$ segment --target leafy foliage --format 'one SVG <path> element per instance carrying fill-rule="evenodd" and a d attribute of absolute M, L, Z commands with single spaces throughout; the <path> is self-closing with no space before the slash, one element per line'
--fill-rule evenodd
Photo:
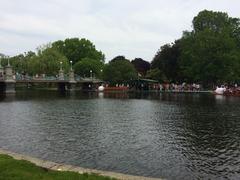
<path fill-rule="evenodd" d="M 155 68 L 150 70 L 147 72 L 147 73 L 146 77 L 150 79 L 158 80 L 160 82 L 167 81 L 167 79 L 164 73 L 162 71 L 161 72 L 159 68 Z"/>
<path fill-rule="evenodd" d="M 115 57 L 110 61 L 113 62 L 121 60 L 126 60 L 125 56 L 120 55 Z"/>
<path fill-rule="evenodd" d="M 150 66 L 151 66 L 149 62 L 142 60 L 144 59 L 139 58 L 136 58 L 130 62 L 134 65 L 134 66 L 138 73 L 139 73 L 143 76 L 146 76 L 148 70 L 150 70 Z"/>
<path fill-rule="evenodd" d="M 93 59 L 104 62 L 104 55 L 101 51 L 97 51 L 95 47 L 92 42 L 88 40 L 83 38 L 84 39 L 74 38 L 69 38 L 71 39 L 66 39 L 63 41 L 60 40 L 53 43 L 52 42 L 52 47 L 58 51 L 65 56 L 66 56 L 69 61 L 71 60 L 73 63 L 74 64 L 83 59 L 84 58 L 88 58 Z"/>
<path fill-rule="evenodd" d="M 80 75 L 82 75 L 91 69 L 97 76 L 102 68 L 104 61 L 104 56 L 102 52 L 96 50 L 92 42 L 86 39 L 70 38 L 72 39 L 67 39 L 63 41 L 60 40 L 53 43 L 46 44 L 38 47 L 37 49 L 37 53 L 31 52 L 31 51 L 27 53 L 18 55 L 13 57 L 8 57 L 2 54 L 1 55 L 2 65 L 6 66 L 9 58 L 11 64 L 16 72 L 24 74 L 28 74 L 32 75 L 39 74 L 53 75 L 57 75 L 60 68 L 60 62 L 62 62 L 62 66 L 65 72 L 68 72 L 70 64 L 70 60 L 73 61 L 73 64 L 82 61 L 81 66 L 78 64 L 76 69 Z M 86 67 L 85 71 L 82 67 Z M 91 60 L 88 63 L 87 60 Z M 81 70 L 80 73 L 79 66 Z"/>
<path fill-rule="evenodd" d="M 239 25 L 232 23 L 237 21 L 229 17 L 226 13 L 219 12 L 205 11 L 207 10 L 200 12 L 198 16 L 194 18 L 193 23 L 194 30 L 189 33 L 185 33 L 182 39 L 181 69 L 184 77 L 190 81 L 199 81 L 205 84 L 221 82 L 225 82 L 240 81 L 239 67 L 240 69 L 240 53 L 239 44 L 236 33 L 239 29 Z"/>
<path fill-rule="evenodd" d="M 158 68 L 164 75 L 168 80 L 173 81 L 178 81 L 180 78 L 179 68 L 180 52 L 180 40 L 176 41 L 172 45 L 168 44 L 165 45 L 161 47 L 161 48 L 157 53 L 154 58 L 151 64 L 152 65 L 152 69 Z"/>
<path fill-rule="evenodd" d="M 35 56 L 29 60 L 29 67 L 27 72 L 32 75 L 37 74 L 56 75 L 58 74 L 60 67 L 60 62 L 62 62 L 62 68 L 67 72 L 69 68 L 69 63 L 66 57 L 59 53 L 59 52 L 52 48 L 48 48 L 44 50 L 39 52 L 37 56 Z"/>
<path fill-rule="evenodd" d="M 29 52 L 22 54 L 16 55 L 18 56 L 9 57 L 5 56 L 2 58 L 0 59 L 2 59 L 2 63 L 0 63 L 4 66 L 6 66 L 8 63 L 8 59 L 10 63 L 10 65 L 12 65 L 16 72 L 20 73 L 24 73 L 26 72 L 30 69 L 31 69 L 33 68 L 29 66 L 30 59 L 34 58 L 37 55 L 34 52 L 30 51 Z"/>
<path fill-rule="evenodd" d="M 167 44 L 161 47 L 161 48 L 157 53 L 152 62 L 151 69 L 159 69 L 166 77 L 170 81 L 200 82 L 204 85 L 221 82 L 227 82 L 231 83 L 236 81 L 240 82 L 240 23 L 239 19 L 229 17 L 226 13 L 203 10 L 193 20 L 193 28 L 192 32 L 184 31 L 182 38 L 176 41 L 172 44 Z"/>
<path fill-rule="evenodd" d="M 97 76 L 95 77 L 100 77 L 101 75 L 101 70 L 103 70 L 103 66 L 104 66 L 103 62 L 93 59 L 87 58 L 85 58 L 75 64 L 74 67 L 75 73 L 83 77 L 85 76 L 89 77 L 91 76 L 90 72 L 91 70 L 93 74 L 91 74 Z"/>
<path fill-rule="evenodd" d="M 126 57 L 122 58 L 123 56 L 120 58 L 115 58 L 107 64 L 105 65 L 103 73 L 103 78 L 111 84 L 122 83 L 125 81 L 138 78 L 137 77 L 137 73 L 134 67 L 129 60 L 128 60 L 124 58 Z"/>

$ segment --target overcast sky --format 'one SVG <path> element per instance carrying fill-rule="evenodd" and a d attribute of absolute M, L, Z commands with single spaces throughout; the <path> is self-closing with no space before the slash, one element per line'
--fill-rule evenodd
<path fill-rule="evenodd" d="M 231 17 L 240 17 L 240 0 L 145 0 L 46 0 L 0 0 L 0 53 L 8 55 L 14 55 L 30 50 L 34 50 L 39 46 L 56 40 L 74 37 L 86 38 L 93 42 L 98 50 L 101 50 L 106 54 L 106 62 L 118 55 L 124 55 L 129 59 L 140 57 L 146 60 L 151 61 L 156 52 L 162 44 L 170 43 L 181 37 L 183 30 L 192 30 L 191 23 L 193 18 L 203 9 L 227 12 Z"/>

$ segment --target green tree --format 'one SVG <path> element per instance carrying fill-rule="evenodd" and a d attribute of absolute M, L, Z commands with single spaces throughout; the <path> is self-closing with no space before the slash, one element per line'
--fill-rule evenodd
<path fill-rule="evenodd" d="M 159 70 L 161 69 L 158 68 L 153 68 L 155 69 L 151 69 L 147 72 L 146 77 L 150 79 L 157 80 L 160 82 L 164 82 L 168 80 L 167 79 L 163 72 Z"/>
<path fill-rule="evenodd" d="M 180 81 L 181 79 L 181 75 L 179 71 L 180 70 L 179 66 L 180 56 L 180 40 L 178 40 L 173 43 L 174 44 L 167 44 L 163 46 L 162 46 L 155 56 L 152 62 L 151 63 L 151 68 L 153 69 L 158 68 L 162 74 L 162 77 L 164 77 L 170 81 Z"/>
<path fill-rule="evenodd" d="M 103 62 L 102 62 L 98 60 L 87 58 L 83 58 L 82 60 L 77 62 L 74 66 L 75 73 L 83 77 L 86 76 L 86 77 L 90 77 L 91 75 L 90 71 L 92 71 L 92 75 L 93 75 L 99 78 L 100 76 L 101 78 L 101 71 L 103 70 L 103 66 L 104 66 Z"/>
<path fill-rule="evenodd" d="M 137 77 L 137 73 L 134 67 L 129 60 L 125 59 L 126 58 L 123 56 L 120 57 L 124 57 L 124 58 L 115 58 L 107 64 L 105 65 L 103 73 L 103 78 L 111 84 L 122 83 L 129 80 L 138 78 Z"/>
<path fill-rule="evenodd" d="M 13 69 L 18 73 L 23 73 L 27 71 L 28 71 L 28 65 L 29 61 L 32 57 L 36 56 L 34 52 L 30 51 L 29 52 L 22 54 L 17 55 L 12 57 L 4 56 L 1 58 L 2 62 L 1 61 L 2 65 L 2 66 L 6 66 L 8 63 L 8 59 L 9 61 L 11 66 L 13 66 Z"/>
<path fill-rule="evenodd" d="M 239 27 L 239 20 L 234 19 L 228 16 L 226 13 L 209 11 L 204 10 L 197 15 L 193 20 L 193 28 L 194 28 L 192 32 L 184 32 L 181 42 L 181 71 L 184 77 L 189 81 L 199 81 L 204 84 L 208 84 L 220 82 L 230 82 L 235 81 L 240 79 L 239 68 L 240 70 L 240 55 L 239 42 L 238 38 L 240 34 L 238 33 Z"/>
<path fill-rule="evenodd" d="M 19 73 L 24 71 L 25 69 L 26 63 L 24 54 L 19 54 L 19 55 L 9 58 L 11 66 L 13 66 L 13 67 L 16 72 L 20 72 Z"/>
<path fill-rule="evenodd" d="M 46 49 L 38 52 L 37 56 L 32 57 L 29 61 L 28 64 L 28 68 L 27 72 L 32 75 L 39 74 L 53 75 L 57 75 L 59 71 L 60 67 L 60 62 L 62 62 L 62 66 L 65 72 L 67 72 L 69 69 L 69 63 L 67 59 L 64 55 L 60 54 L 59 52 L 52 48 L 48 48 Z"/>
<path fill-rule="evenodd" d="M 60 40 L 55 42 L 42 45 L 37 48 L 37 53 L 31 52 L 31 51 L 26 53 L 17 55 L 12 57 L 8 57 L 2 54 L 0 54 L 1 61 L 3 66 L 6 66 L 9 59 L 12 66 L 17 73 L 23 73 L 33 75 L 38 74 L 57 75 L 60 67 L 60 62 L 62 62 L 63 69 L 67 72 L 69 68 L 69 61 L 73 61 L 73 65 L 78 62 L 83 60 L 83 63 L 76 65 L 76 69 L 78 74 L 82 75 L 91 69 L 96 76 L 100 76 L 100 71 L 103 67 L 104 61 L 104 54 L 100 51 L 97 50 L 92 42 L 86 39 L 70 38 L 72 39 L 67 39 L 63 41 Z"/>
<path fill-rule="evenodd" d="M 71 39 L 66 39 L 63 41 L 60 40 L 52 43 L 52 47 L 58 51 L 65 56 L 66 56 L 69 61 L 71 60 L 73 63 L 74 64 L 80 61 L 84 58 L 88 58 L 93 59 L 104 62 L 105 56 L 104 58 L 104 54 L 100 51 L 96 50 L 95 45 L 90 41 L 86 39 L 82 38 L 83 39 L 75 38 L 69 38 Z"/>
<path fill-rule="evenodd" d="M 135 58 L 135 59 L 130 62 L 134 65 L 134 66 L 138 73 L 142 75 L 140 76 L 146 76 L 148 69 L 149 71 L 151 66 L 150 63 L 140 58 Z"/>

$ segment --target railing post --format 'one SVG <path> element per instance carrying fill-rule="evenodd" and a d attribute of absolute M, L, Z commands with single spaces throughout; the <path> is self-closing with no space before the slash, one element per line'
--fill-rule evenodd
<path fill-rule="evenodd" d="M 6 87 L 6 93 L 15 93 L 15 88 L 16 82 L 14 78 L 13 77 L 13 72 L 12 65 L 11 67 L 9 62 L 8 60 L 8 64 L 5 68 L 5 78 L 4 76 Z"/>
<path fill-rule="evenodd" d="M 74 71 L 71 67 L 71 69 L 69 73 L 69 90 L 71 91 L 75 91 L 76 89 L 76 83 L 77 83 L 75 79 Z"/>
<path fill-rule="evenodd" d="M 69 82 L 72 83 L 76 83 L 74 72 L 74 70 L 72 68 L 69 73 Z"/>
<path fill-rule="evenodd" d="M 0 61 L 0 80 L 4 80 L 4 69 L 1 64 L 1 59 Z"/>
<path fill-rule="evenodd" d="M 59 75 L 58 80 L 64 80 L 64 72 L 61 68 L 59 71 Z"/>
<path fill-rule="evenodd" d="M 5 81 L 8 82 L 14 82 L 15 80 L 13 78 L 13 71 L 11 66 L 9 65 L 8 64 L 5 68 Z"/>

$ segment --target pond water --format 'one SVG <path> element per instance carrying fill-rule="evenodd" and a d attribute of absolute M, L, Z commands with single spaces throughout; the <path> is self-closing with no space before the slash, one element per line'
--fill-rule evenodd
<path fill-rule="evenodd" d="M 56 92 L 48 91 L 22 91 L 14 95 L 0 96 L 0 147 L 9 150 L 56 162 L 75 165 L 83 167 L 152 177 L 160 177 L 170 179 L 240 179 L 240 98 L 216 96 L 209 94 L 140 93 L 136 94 L 118 93 L 113 94 L 84 93 L 68 95 L 61 95 Z"/>

